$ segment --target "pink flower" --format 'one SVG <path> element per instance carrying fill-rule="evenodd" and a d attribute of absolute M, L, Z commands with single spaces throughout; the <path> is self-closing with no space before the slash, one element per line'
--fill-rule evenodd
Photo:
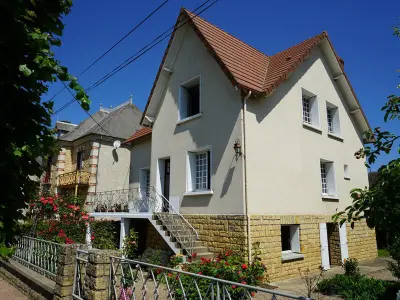
<path fill-rule="evenodd" d="M 241 268 L 242 266 L 242 270 L 243 268 L 244 270 L 248 268 L 249 267 L 245 264 L 242 264 Z"/>

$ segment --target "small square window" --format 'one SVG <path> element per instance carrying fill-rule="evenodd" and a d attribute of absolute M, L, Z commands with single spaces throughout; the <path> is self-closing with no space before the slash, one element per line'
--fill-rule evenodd
<path fill-rule="evenodd" d="M 294 252 L 299 253 L 300 251 L 300 242 L 299 225 L 282 225 L 281 228 L 281 240 L 282 252 Z"/>
<path fill-rule="evenodd" d="M 179 113 L 179 119 L 182 120 L 189 117 L 196 115 L 200 113 L 200 77 L 198 77 L 180 86 L 180 90 Z"/>
<path fill-rule="evenodd" d="M 344 164 L 344 178 L 346 179 L 350 179 L 349 170 L 348 165 L 346 164 Z"/>
<path fill-rule="evenodd" d="M 336 196 L 336 189 L 334 171 L 333 162 L 323 161 L 322 160 L 320 164 L 321 182 L 321 186 L 322 190 L 321 190 L 323 195 Z"/>
<path fill-rule="evenodd" d="M 189 169 L 190 171 L 188 175 L 188 184 L 187 184 L 189 193 L 190 192 L 203 191 L 207 191 L 211 189 L 210 174 L 210 151 L 201 151 L 197 152 L 188 152 L 189 160 Z"/>
<path fill-rule="evenodd" d="M 318 104 L 317 97 L 311 93 L 303 89 L 302 92 L 302 119 L 304 124 L 310 125 L 315 127 L 319 127 L 319 121 Z"/>
<path fill-rule="evenodd" d="M 327 119 L 328 133 L 335 134 L 333 135 L 340 136 L 341 134 L 340 130 L 339 115 L 338 108 L 332 104 L 331 104 L 327 102 Z"/>

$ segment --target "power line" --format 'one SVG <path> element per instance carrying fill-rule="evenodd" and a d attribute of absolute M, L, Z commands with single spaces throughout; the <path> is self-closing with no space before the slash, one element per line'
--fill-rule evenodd
<path fill-rule="evenodd" d="M 102 127 L 93 117 L 91 114 L 84 109 L 82 108 L 85 112 L 102 130 L 110 136 L 112 136 L 109 132 Z M 61 82 L 64 86 L 65 89 L 67 89 L 67 91 L 75 98 L 73 99 L 79 103 L 78 99 L 76 98 L 67 86 L 62 80 Z"/>
<path fill-rule="evenodd" d="M 182 24 L 175 28 L 175 25 L 169 28 L 146 45 L 115 68 L 93 84 L 85 90 L 86 93 L 94 89 L 106 81 L 120 71 L 149 51 L 183 26 L 188 22 L 196 17 L 220 1 L 216 0 L 213 2 L 191 18 L 190 18 Z M 53 114 L 56 114 L 63 110 L 70 105 L 76 100 L 72 99 L 54 112 Z M 201 8 L 212 0 L 207 0 L 193 11 L 194 12 Z M 174 29 L 170 34 L 168 32 L 172 29 Z"/>
<path fill-rule="evenodd" d="M 91 64 L 82 71 L 79 75 L 80 76 L 84 74 L 100 60 L 125 39 L 133 32 L 138 28 L 150 18 L 168 2 L 170 0 L 166 0 L 162 3 L 148 15 L 121 38 L 112 46 L 101 55 Z M 54 95 L 53 96 L 50 100 L 52 100 L 62 92 L 67 87 L 64 87 Z"/>

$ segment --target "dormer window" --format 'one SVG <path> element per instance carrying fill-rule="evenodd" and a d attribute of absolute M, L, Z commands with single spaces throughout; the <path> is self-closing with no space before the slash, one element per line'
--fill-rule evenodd
<path fill-rule="evenodd" d="M 200 77 L 197 77 L 185 83 L 180 86 L 179 112 L 179 120 L 182 120 L 199 115 L 200 113 Z"/>

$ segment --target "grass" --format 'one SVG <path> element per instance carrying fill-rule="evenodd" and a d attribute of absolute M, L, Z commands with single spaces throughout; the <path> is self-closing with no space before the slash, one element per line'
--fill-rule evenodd
<path fill-rule="evenodd" d="M 388 250 L 386 249 L 378 249 L 378 257 L 389 257 L 390 255 Z"/>

